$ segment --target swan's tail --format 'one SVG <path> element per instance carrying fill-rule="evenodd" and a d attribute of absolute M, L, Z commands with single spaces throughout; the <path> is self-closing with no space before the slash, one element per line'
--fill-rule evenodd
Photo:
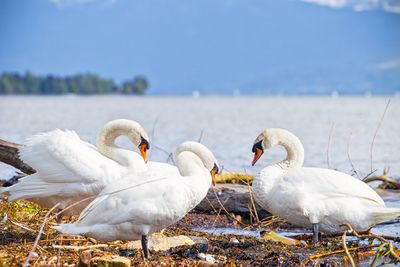
<path fill-rule="evenodd" d="M 393 220 L 399 217 L 400 217 L 400 208 L 390 208 L 383 207 L 379 208 L 375 208 L 372 212 L 372 215 L 374 219 L 374 220 L 377 224 Z"/>
<path fill-rule="evenodd" d="M 53 226 L 52 228 L 60 232 L 64 233 L 77 235 L 85 233 L 85 227 L 78 226 L 75 224 L 61 224 L 57 226 Z"/>

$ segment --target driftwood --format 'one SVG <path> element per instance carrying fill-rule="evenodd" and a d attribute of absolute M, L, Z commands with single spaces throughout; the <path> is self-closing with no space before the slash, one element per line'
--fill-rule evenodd
<path fill-rule="evenodd" d="M 243 215 L 248 217 L 250 213 L 249 207 L 252 207 L 251 196 L 247 185 L 235 184 L 217 184 L 215 188 L 211 188 L 208 193 L 206 198 L 195 208 L 196 211 L 208 213 L 217 211 L 217 213 L 223 214 L 227 211 L 236 215 Z M 258 215 L 260 219 L 271 215 L 260 207 L 259 205 L 255 203 L 256 208 Z M 223 206 L 222 208 L 221 203 Z"/>
<path fill-rule="evenodd" d="M 388 168 L 385 167 L 382 175 L 380 175 L 369 177 L 364 178 L 363 180 L 365 183 L 369 183 L 375 181 L 380 181 L 382 182 L 381 186 L 384 188 L 389 189 L 400 189 L 400 183 L 399 181 L 389 177 L 388 174 Z"/>
<path fill-rule="evenodd" d="M 0 161 L 10 165 L 20 170 L 24 173 L 27 174 L 31 174 L 36 172 L 34 169 L 19 159 L 18 152 L 20 145 L 15 143 L 10 142 L 0 139 Z"/>

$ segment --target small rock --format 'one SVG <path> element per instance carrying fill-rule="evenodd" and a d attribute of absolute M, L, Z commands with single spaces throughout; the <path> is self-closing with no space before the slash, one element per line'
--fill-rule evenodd
<path fill-rule="evenodd" d="M 189 236 L 189 238 L 193 240 L 196 245 L 197 243 L 198 252 L 202 252 L 204 253 L 208 251 L 208 240 L 206 238 L 194 236 Z"/>
<path fill-rule="evenodd" d="M 200 260 L 205 260 L 206 258 L 206 254 L 204 253 L 200 253 L 199 252 L 198 257 Z"/>
<path fill-rule="evenodd" d="M 89 266 L 104 267 L 130 267 L 131 265 L 130 259 L 118 256 L 103 256 L 101 257 L 95 257 L 91 259 L 90 263 L 91 265 Z"/>
<path fill-rule="evenodd" d="M 235 244 L 239 244 L 240 243 L 238 239 L 234 237 L 232 237 L 229 242 Z"/>
<path fill-rule="evenodd" d="M 224 256 L 213 255 L 211 254 L 199 253 L 198 256 L 199 259 L 206 262 L 213 264 L 225 263 L 227 258 Z"/>
<path fill-rule="evenodd" d="M 184 236 L 183 235 L 171 237 L 167 237 L 161 234 L 154 234 L 150 236 L 148 244 L 150 250 L 160 251 L 164 251 L 174 247 L 183 246 L 191 246 L 197 243 L 200 244 L 206 244 L 208 249 L 208 241 L 203 238 L 196 238 Z M 123 246 L 122 249 L 141 249 L 141 240 L 132 241 Z"/>
<path fill-rule="evenodd" d="M 301 243 L 301 241 L 287 237 L 279 235 L 276 233 L 272 231 L 269 231 L 265 232 L 260 234 L 262 234 L 261 238 L 273 241 L 282 243 L 288 245 L 300 245 Z"/>
<path fill-rule="evenodd" d="M 90 264 L 92 256 L 90 251 L 83 251 L 81 255 L 80 254 L 80 259 L 78 265 L 78 267 L 90 267 Z"/>

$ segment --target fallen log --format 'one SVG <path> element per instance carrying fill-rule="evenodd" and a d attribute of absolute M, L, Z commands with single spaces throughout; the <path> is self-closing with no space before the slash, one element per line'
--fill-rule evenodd
<path fill-rule="evenodd" d="M 20 170 L 24 173 L 27 174 L 31 174 L 36 172 L 33 168 L 28 165 L 21 160 L 20 159 L 18 155 L 18 150 L 20 146 L 19 144 L 14 143 L 10 142 L 0 139 L 0 161 L 12 166 Z"/>
<path fill-rule="evenodd" d="M 211 188 L 208 192 L 207 196 L 200 204 L 196 206 L 195 210 L 199 212 L 211 213 L 211 212 L 223 214 L 227 212 L 232 213 L 236 215 L 242 215 L 248 217 L 250 214 L 250 208 L 252 213 L 254 213 L 253 202 L 257 212 L 260 219 L 272 215 L 261 208 L 258 204 L 251 200 L 252 196 L 247 185 L 235 184 L 217 184 L 215 188 Z"/>

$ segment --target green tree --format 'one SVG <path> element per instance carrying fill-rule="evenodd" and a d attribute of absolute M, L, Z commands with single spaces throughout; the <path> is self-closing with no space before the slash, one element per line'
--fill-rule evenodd
<path fill-rule="evenodd" d="M 13 92 L 13 90 L 12 83 L 7 75 L 2 75 L 0 78 L 0 94 L 12 94 Z"/>
<path fill-rule="evenodd" d="M 138 76 L 133 79 L 134 80 L 124 82 L 122 85 L 122 88 L 121 92 L 125 94 L 136 94 L 141 95 L 145 94 L 146 91 L 148 87 L 148 83 L 147 79 L 143 76 Z"/>
<path fill-rule="evenodd" d="M 97 75 L 89 73 L 83 74 L 79 74 L 63 77 L 51 75 L 44 76 L 38 76 L 29 71 L 22 75 L 15 73 L 4 73 L 0 75 L 0 94 L 64 94 L 68 93 L 83 94 L 99 94 L 116 93 L 121 92 L 127 94 L 144 94 L 147 89 L 148 85 L 147 79 L 143 76 L 139 76 L 129 81 L 124 82 L 120 87 L 111 80 L 102 78 Z"/>

